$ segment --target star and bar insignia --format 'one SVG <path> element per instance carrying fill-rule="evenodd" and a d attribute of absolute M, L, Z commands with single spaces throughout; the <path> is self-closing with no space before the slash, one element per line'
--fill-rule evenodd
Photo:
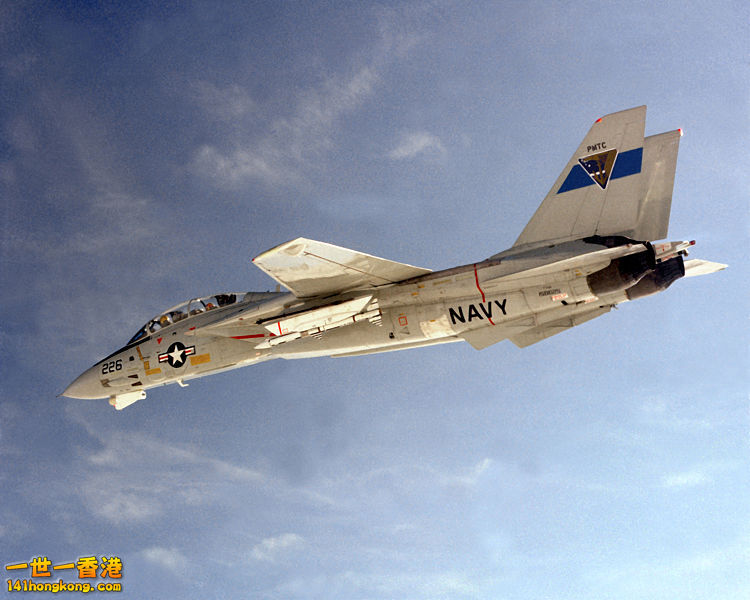
<path fill-rule="evenodd" d="M 185 363 L 188 356 L 195 354 L 195 346 L 191 346 L 187 347 L 180 342 L 173 342 L 165 353 L 159 354 L 158 359 L 160 363 L 168 362 L 168 364 L 174 368 L 182 367 Z"/>

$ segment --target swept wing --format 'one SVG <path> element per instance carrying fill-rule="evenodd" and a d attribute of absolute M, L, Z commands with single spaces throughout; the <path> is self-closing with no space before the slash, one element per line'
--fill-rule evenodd
<path fill-rule="evenodd" d="M 330 295 L 356 289 L 366 289 L 395 283 L 432 272 L 430 270 L 392 261 L 334 245 L 304 238 L 298 238 L 266 251 L 253 259 L 253 263 L 278 282 L 286 287 L 297 297 L 304 298 Z"/>

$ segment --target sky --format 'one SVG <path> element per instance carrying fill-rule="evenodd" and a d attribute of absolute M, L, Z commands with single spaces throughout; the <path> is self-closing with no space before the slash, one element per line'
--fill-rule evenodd
<path fill-rule="evenodd" d="M 750 499 L 747 315 L 748 172 L 745 167 L 750 130 L 750 11 L 744 2 L 368 2 L 10 2 L 0 3 L 0 301 L 0 547 L 4 566 L 46 555 L 56 565 L 92 555 L 122 558 L 124 598 L 444 599 L 737 599 L 750 597 Z M 719 274 L 676 282 L 666 293 L 623 305 L 604 317 L 522 350 L 505 341 L 479 352 L 464 343 L 356 358 L 274 361 L 150 392 L 147 398 L 117 413 L 106 403 L 57 397 L 77 375 L 125 343 L 147 319 L 186 299 L 220 292 L 273 290 L 276 284 L 250 262 L 254 255 L 300 235 L 434 270 L 479 261 L 512 245 L 596 117 L 642 104 L 648 105 L 646 135 L 683 127 L 669 234 L 675 240 L 698 240 L 690 255 L 731 265 Z"/>

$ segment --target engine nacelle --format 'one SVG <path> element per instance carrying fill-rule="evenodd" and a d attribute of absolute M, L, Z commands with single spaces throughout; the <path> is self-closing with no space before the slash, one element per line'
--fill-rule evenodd
<path fill-rule="evenodd" d="M 586 277 L 587 283 L 593 295 L 600 296 L 626 290 L 634 286 L 648 273 L 656 266 L 653 249 L 649 246 L 648 250 L 615 259 L 605 268 Z"/>
<path fill-rule="evenodd" d="M 685 275 L 685 269 L 682 255 L 679 255 L 671 259 L 657 264 L 655 268 L 640 279 L 638 283 L 625 292 L 629 300 L 633 300 L 654 294 L 665 290 L 675 281 Z"/>

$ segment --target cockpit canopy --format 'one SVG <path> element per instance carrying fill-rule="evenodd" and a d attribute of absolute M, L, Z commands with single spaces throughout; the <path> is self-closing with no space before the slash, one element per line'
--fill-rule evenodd
<path fill-rule="evenodd" d="M 128 345 L 133 343 L 172 324 L 202 313 L 234 304 L 259 294 L 248 292 L 216 294 L 202 298 L 195 298 L 171 308 L 148 322 L 129 340 Z"/>

